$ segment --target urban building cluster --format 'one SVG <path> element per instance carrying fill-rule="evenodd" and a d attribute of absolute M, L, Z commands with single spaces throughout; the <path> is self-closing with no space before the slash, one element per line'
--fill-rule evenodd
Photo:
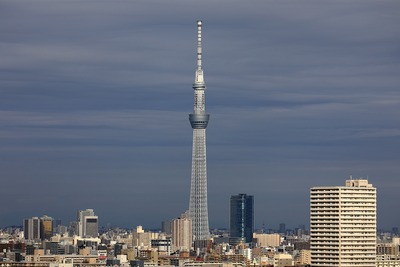
<path fill-rule="evenodd" d="M 208 240 L 195 240 L 193 234 L 193 222 L 188 211 L 171 220 L 163 221 L 159 230 L 144 230 L 142 226 L 138 226 L 134 229 L 99 229 L 98 218 L 95 214 L 93 209 L 80 210 L 77 214 L 77 220 L 66 226 L 62 225 L 60 220 L 55 220 L 49 216 L 35 217 L 24 219 L 22 227 L 10 227 L 0 230 L 0 266 L 48 266 L 57 267 L 90 266 L 190 266 L 198 265 L 227 266 L 292 266 L 296 263 L 305 265 L 309 259 L 309 237 L 304 225 L 294 230 L 285 229 L 285 224 L 279 225 L 279 230 L 254 231 L 254 200 L 253 196 L 242 194 L 231 196 L 230 205 L 230 230 L 222 229 L 216 229 L 211 232 Z"/>
<path fill-rule="evenodd" d="M 301 225 L 295 229 L 286 229 L 286 225 L 282 222 L 277 229 L 254 229 L 254 197 L 246 194 L 233 195 L 230 199 L 230 229 L 215 229 L 211 231 L 207 240 L 195 240 L 193 234 L 193 222 L 188 211 L 171 220 L 163 221 L 159 230 L 145 230 L 141 225 L 133 229 L 99 229 L 99 219 L 91 209 L 77 211 L 77 219 L 66 226 L 48 216 L 24 218 L 22 227 L 10 227 L 0 230 L 0 266 L 44 266 L 58 267 L 89 266 L 131 266 L 135 267 L 158 266 L 266 267 L 271 266 L 279 267 L 292 266 L 368 266 L 385 267 L 400 266 L 400 257 L 399 253 L 400 241 L 398 229 L 393 227 L 392 232 L 376 232 L 376 189 L 364 179 L 346 180 L 345 186 L 313 187 L 310 191 L 310 230 Z"/>

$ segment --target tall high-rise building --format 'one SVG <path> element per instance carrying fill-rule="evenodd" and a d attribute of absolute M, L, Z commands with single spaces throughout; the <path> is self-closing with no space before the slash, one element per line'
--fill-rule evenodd
<path fill-rule="evenodd" d="M 87 209 L 85 210 L 79 210 L 77 215 L 78 229 L 78 235 L 82 237 L 97 237 L 98 235 L 98 216 L 95 215 L 93 209 Z"/>
<path fill-rule="evenodd" d="M 85 216 L 84 220 L 85 220 L 84 236 L 91 237 L 98 237 L 98 216 Z"/>
<path fill-rule="evenodd" d="M 44 240 L 50 240 L 50 239 L 53 235 L 53 218 L 50 217 L 46 215 L 44 215 L 44 216 L 40 218 L 41 224 L 41 239 Z"/>
<path fill-rule="evenodd" d="M 195 73 L 195 80 L 193 85 L 194 93 L 194 108 L 193 113 L 189 115 L 189 118 L 193 131 L 192 159 L 191 184 L 189 210 L 190 216 L 192 220 L 193 233 L 195 241 L 209 239 L 208 205 L 207 202 L 207 180 L 206 157 L 206 129 L 209 119 L 209 114 L 205 114 L 205 85 L 202 64 L 202 21 L 198 20 L 197 23 L 197 67 Z"/>
<path fill-rule="evenodd" d="M 192 246 L 192 221 L 190 217 L 189 217 L 187 213 L 183 213 L 179 218 L 173 219 L 171 224 L 172 226 L 172 242 L 173 250 L 187 251 L 191 251 L 190 250 Z"/>
<path fill-rule="evenodd" d="M 351 266 L 375 267 L 376 253 L 376 189 L 365 179 L 359 179 L 355 180 L 351 179 L 346 181 L 345 186 L 319 187 L 312 187 L 310 193 L 310 235 L 311 267 L 349 267 Z"/>
<path fill-rule="evenodd" d="M 253 196 L 244 194 L 240 194 L 231 196 L 230 201 L 230 243 L 234 245 L 240 242 L 250 243 L 252 241 L 254 226 L 254 213 L 253 208 L 254 204 L 254 200 Z"/>
<path fill-rule="evenodd" d="M 41 226 L 40 219 L 37 217 L 31 217 L 33 218 L 24 219 L 24 223 L 23 227 L 24 233 L 24 238 L 28 240 L 39 240 L 41 237 Z"/>

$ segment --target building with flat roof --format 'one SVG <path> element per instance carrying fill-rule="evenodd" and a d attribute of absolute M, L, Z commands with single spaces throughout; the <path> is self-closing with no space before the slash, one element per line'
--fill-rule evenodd
<path fill-rule="evenodd" d="M 44 216 L 40 218 L 41 222 L 41 239 L 44 240 L 50 240 L 50 239 L 53 235 L 53 218 L 50 217 L 46 215 L 44 215 Z"/>
<path fill-rule="evenodd" d="M 190 250 L 192 246 L 193 239 L 192 228 L 192 220 L 189 215 L 188 213 L 183 213 L 180 217 L 172 220 L 172 248 L 175 252 L 176 250 L 185 251 L 190 251 Z"/>
<path fill-rule="evenodd" d="M 24 238 L 27 240 L 39 240 L 41 237 L 41 222 L 39 218 L 37 217 L 31 217 L 33 218 L 24 219 L 23 229 L 24 231 Z"/>
<path fill-rule="evenodd" d="M 230 243 L 233 245 L 237 244 L 241 242 L 246 243 L 252 242 L 253 233 L 254 227 L 254 200 L 253 196 L 244 194 L 239 194 L 231 196 L 230 201 Z"/>
<path fill-rule="evenodd" d="M 96 238 L 98 235 L 98 216 L 96 216 L 93 209 L 88 209 L 84 210 L 79 210 L 77 215 L 78 231 L 78 235 L 82 237 L 91 237 Z"/>
<path fill-rule="evenodd" d="M 376 267 L 376 189 L 365 179 L 359 179 L 355 180 L 351 179 L 346 181 L 345 186 L 337 186 L 315 187 L 311 188 L 310 193 L 310 235 L 311 267 L 348 267 L 352 266 L 369 267 Z"/>

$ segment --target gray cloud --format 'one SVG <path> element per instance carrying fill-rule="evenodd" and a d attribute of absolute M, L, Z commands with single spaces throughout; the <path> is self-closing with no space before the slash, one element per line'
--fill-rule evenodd
<path fill-rule="evenodd" d="M 161 220 L 177 216 L 187 208 L 190 182 L 191 132 L 187 116 L 191 111 L 193 98 L 191 86 L 194 77 L 195 57 L 195 21 L 200 18 L 204 20 L 204 64 L 207 87 L 206 100 L 211 119 L 207 132 L 208 147 L 210 226 L 228 226 L 229 195 L 242 192 L 256 195 L 256 226 L 276 227 L 278 223 L 285 222 L 291 227 L 308 223 L 308 191 L 311 186 L 343 184 L 348 175 L 367 176 L 378 189 L 379 227 L 389 228 L 398 224 L 399 218 L 390 213 L 398 189 L 400 133 L 399 54 L 399 3 L 395 1 L 254 1 L 250 3 L 238 1 L 167 2 L 159 1 L 17 1 L 1 1 L 0 8 L 0 166 L 4 191 L 0 200 L 13 199 L 12 205 L 2 205 L 0 225 L 20 224 L 24 217 L 45 214 L 62 218 L 66 223 L 73 218 L 76 209 L 95 208 L 104 223 L 133 227 L 139 223 L 147 227 L 158 227 Z"/>

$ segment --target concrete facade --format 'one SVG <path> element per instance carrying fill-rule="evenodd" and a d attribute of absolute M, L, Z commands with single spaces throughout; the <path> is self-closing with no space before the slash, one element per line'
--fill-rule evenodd
<path fill-rule="evenodd" d="M 311 267 L 352 267 L 356 266 L 369 267 L 376 267 L 376 189 L 365 179 L 359 179 L 357 180 L 347 180 L 345 186 L 323 187 L 312 187 L 310 193 L 310 233 Z"/>
<path fill-rule="evenodd" d="M 190 217 L 186 214 L 182 214 L 180 218 L 177 218 L 172 221 L 172 248 L 175 252 L 176 250 L 185 251 L 190 251 L 190 250 L 192 246 L 193 239 L 192 238 L 192 221 Z"/>
<path fill-rule="evenodd" d="M 260 234 L 254 233 L 253 236 L 253 238 L 257 239 L 257 244 L 261 247 L 275 247 L 279 246 L 281 242 L 281 238 L 279 234 Z"/>

